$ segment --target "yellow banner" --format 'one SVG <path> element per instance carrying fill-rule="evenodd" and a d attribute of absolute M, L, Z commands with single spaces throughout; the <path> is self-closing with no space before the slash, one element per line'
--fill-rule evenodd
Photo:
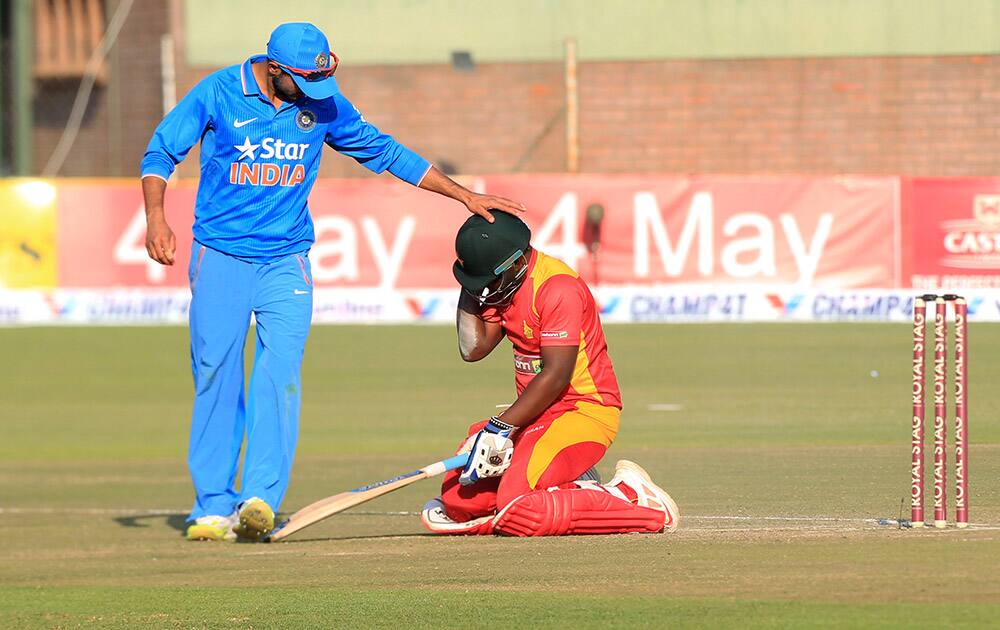
<path fill-rule="evenodd" d="M 0 180 L 0 288 L 50 288 L 56 286 L 58 269 L 56 246 L 56 211 L 57 189 L 52 183 L 42 180 L 20 179 Z"/>

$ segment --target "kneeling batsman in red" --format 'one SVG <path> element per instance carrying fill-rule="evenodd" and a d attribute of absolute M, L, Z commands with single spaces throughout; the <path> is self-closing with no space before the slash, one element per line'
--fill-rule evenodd
<path fill-rule="evenodd" d="M 585 282 L 565 263 L 530 247 L 530 229 L 518 217 L 498 211 L 494 223 L 472 216 L 458 231 L 453 273 L 462 287 L 457 310 L 458 347 L 464 360 L 474 363 L 491 353 L 506 336 L 512 344 L 517 398 L 504 413 L 473 424 L 459 451 L 471 453 L 466 467 L 446 474 L 440 496 L 428 502 L 422 513 L 422 522 L 432 532 L 444 534 L 496 534 L 531 536 L 673 531 L 679 524 L 678 507 L 638 464 L 626 460 L 618 461 L 612 481 L 601 485 L 595 468 L 619 431 L 622 401 L 601 325 L 599 308 Z"/>

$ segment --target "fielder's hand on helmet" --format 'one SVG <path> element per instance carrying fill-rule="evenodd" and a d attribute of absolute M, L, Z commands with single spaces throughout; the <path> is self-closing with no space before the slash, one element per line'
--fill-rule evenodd
<path fill-rule="evenodd" d="M 471 485 L 484 478 L 501 476 L 510 465 L 513 453 L 513 444 L 509 437 L 516 428 L 493 416 L 479 432 L 469 438 L 459 452 L 471 451 L 471 455 L 459 478 L 460 484 L 464 486 Z"/>

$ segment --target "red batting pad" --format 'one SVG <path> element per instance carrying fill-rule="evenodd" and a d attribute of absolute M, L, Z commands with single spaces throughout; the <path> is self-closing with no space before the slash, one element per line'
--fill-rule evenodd
<path fill-rule="evenodd" d="M 524 495 L 515 500 L 499 513 L 494 522 L 495 530 L 499 533 L 515 536 L 585 535 L 641 532 L 646 533 L 656 533 L 661 531 L 665 524 L 665 514 L 657 510 L 636 506 L 613 495 L 603 489 L 578 488 L 547 491 L 535 491 Z"/>

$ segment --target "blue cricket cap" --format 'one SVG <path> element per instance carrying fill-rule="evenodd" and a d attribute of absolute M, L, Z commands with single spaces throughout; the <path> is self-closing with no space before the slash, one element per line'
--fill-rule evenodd
<path fill-rule="evenodd" d="M 286 23 L 277 26 L 271 34 L 267 43 L 267 57 L 284 68 L 304 94 L 315 101 L 332 97 L 337 91 L 337 85 L 333 78 L 339 59 L 331 50 L 327 37 L 315 25 L 308 23 Z"/>

